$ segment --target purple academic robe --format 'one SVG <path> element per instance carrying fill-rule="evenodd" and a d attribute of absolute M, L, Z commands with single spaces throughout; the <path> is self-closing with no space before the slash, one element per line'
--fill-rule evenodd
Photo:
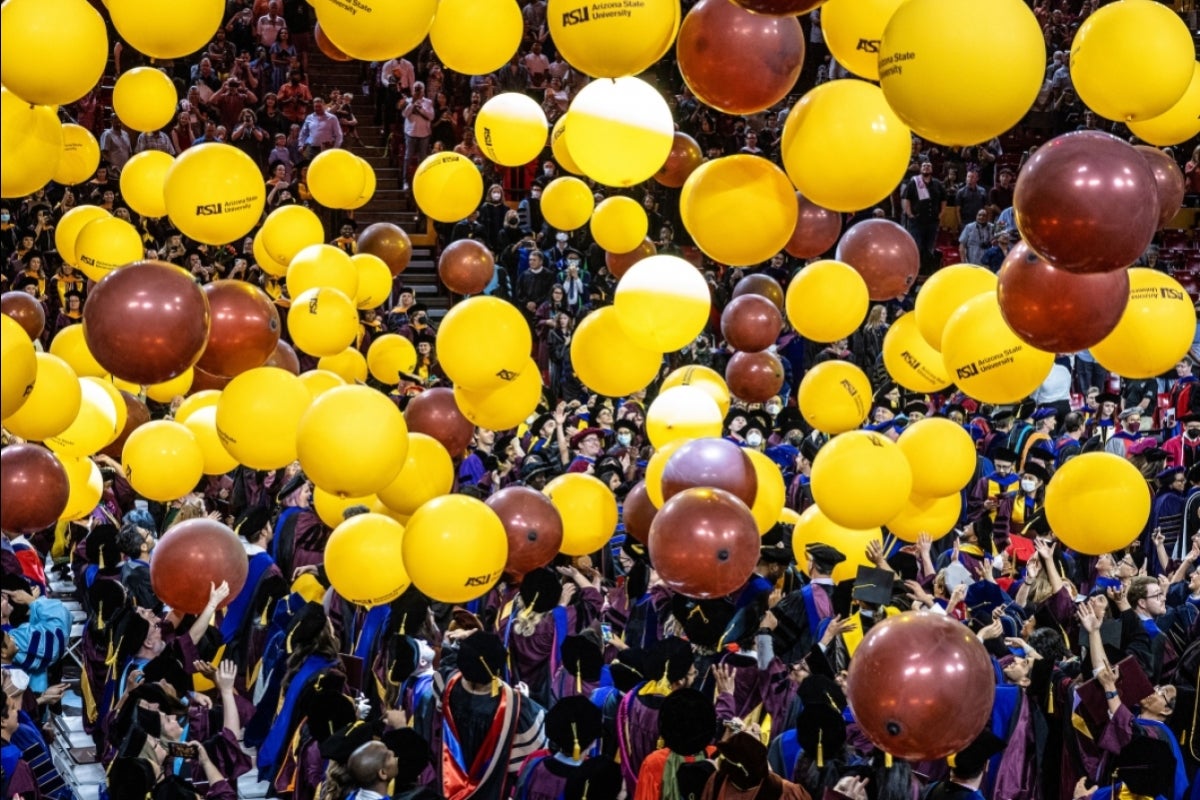
<path fill-rule="evenodd" d="M 617 735 L 621 766 L 627 789 L 631 797 L 636 787 L 638 774 L 645 758 L 659 748 L 659 714 L 664 697 L 657 695 L 639 695 L 642 684 L 629 692 L 619 705 L 617 715 Z"/>
<path fill-rule="evenodd" d="M 568 780 L 580 767 L 556 760 L 552 755 L 546 755 L 528 770 L 527 775 L 523 769 L 517 795 L 524 800 L 559 800 L 562 796 Z"/>
<path fill-rule="evenodd" d="M 993 797 L 1008 800 L 1042 800 L 1042 787 L 1038 770 L 1037 747 L 1033 718 L 1034 711 L 1027 696 L 1022 692 L 1017 719 L 1013 726 L 994 778 Z"/>

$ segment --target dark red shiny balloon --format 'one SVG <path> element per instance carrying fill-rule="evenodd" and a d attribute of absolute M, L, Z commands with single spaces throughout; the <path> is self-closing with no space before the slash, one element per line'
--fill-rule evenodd
<path fill-rule="evenodd" d="M 733 299 L 724 309 L 721 316 L 720 325 L 722 335 L 730 346 L 737 350 L 753 352 L 763 350 L 776 342 L 782 330 L 783 320 L 778 308 L 768 299 L 760 295 L 748 294 Z"/>
<path fill-rule="evenodd" d="M 826 0 L 735 0 L 737 4 L 746 9 L 760 14 L 776 16 L 796 16 L 805 14 L 823 5 Z"/>
<path fill-rule="evenodd" d="M 707 487 L 724 490 L 735 496 L 748 506 L 752 506 L 758 491 L 757 475 L 753 463 L 740 446 L 728 439 L 704 437 L 686 442 L 673 453 L 665 465 L 661 480 L 663 496 L 666 500 L 687 489 Z"/>
<path fill-rule="evenodd" d="M 911 235 L 900 224 L 884 219 L 870 219 L 859 222 L 848 229 L 837 246 L 836 259 L 850 265 L 862 275 L 867 284 L 871 300 L 884 301 L 903 296 L 913 284 L 920 268 L 920 252 Z"/>
<path fill-rule="evenodd" d="M 759 273 L 747 275 L 738 281 L 731 295 L 731 299 L 747 294 L 755 294 L 765 297 L 775 304 L 780 313 L 784 313 L 784 292 L 778 281 L 768 275 Z"/>
<path fill-rule="evenodd" d="M 1014 194 L 1013 206 L 1017 225 L 1026 244 L 1057 268 L 1080 273 L 1105 272 L 1128 267 L 1144 253 L 1158 227 L 1159 201 L 1155 177 L 1145 158 L 1132 146 L 1114 136 L 1098 131 L 1077 131 L 1058 136 L 1037 149 L 1020 171 Z"/>
<path fill-rule="evenodd" d="M 644 481 L 640 481 L 632 487 L 626 496 L 622 505 L 621 509 L 625 532 L 636 540 L 643 543 L 648 541 L 650 529 L 658 510 L 650 499 Z"/>
<path fill-rule="evenodd" d="M 1127 270 L 1088 274 L 1073 273 L 1055 268 L 1038 256 L 1021 241 L 1010 250 L 999 273 L 998 298 L 1001 311 L 1007 324 L 1022 340 L 1035 347 L 1048 352 L 1067 353 L 1087 349 L 1104 339 L 1118 324 L 1129 298 L 1129 279 Z"/>
<path fill-rule="evenodd" d="M 1184 175 L 1177 162 L 1170 156 L 1158 148 L 1144 145 L 1139 145 L 1134 148 L 1142 155 L 1155 177 L 1159 206 L 1158 229 L 1165 227 L 1180 209 L 1184 200 L 1186 186 Z"/>
<path fill-rule="evenodd" d="M 357 252 L 375 255 L 385 262 L 394 277 L 402 273 L 408 266 L 412 256 L 412 245 L 408 234 L 397 225 L 387 222 L 379 222 L 367 226 L 357 237 Z"/>
<path fill-rule="evenodd" d="M 953 618 L 928 612 L 906 612 L 880 622 L 866 634 L 851 660 L 847 685 L 847 698 L 859 726 L 872 742 L 891 755 L 913 761 L 937 760 L 964 749 L 987 724 L 994 698 L 995 678 L 990 656 L 973 632 Z"/>
<path fill-rule="evenodd" d="M 58 459 L 50 450 L 36 444 L 13 444 L 0 449 L 0 528 L 7 532 L 20 533 L 32 533 L 54 525 L 67 506 L 70 488 L 67 473 Z"/>
<path fill-rule="evenodd" d="M 157 261 L 142 261 L 109 273 L 93 287 L 83 309 L 83 332 L 87 346 L 101 366 L 118 378 L 141 385 L 162 383 L 178 376 L 197 363 L 206 346 L 211 320 L 207 297 L 188 272 L 173 265 Z"/>
<path fill-rule="evenodd" d="M 443 250 L 438 263 L 438 276 L 442 283 L 453 292 L 465 295 L 477 294 L 483 291 L 494 276 L 494 256 L 488 247 L 479 241 L 471 239 L 461 239 L 450 244 Z"/>
<path fill-rule="evenodd" d="M 115 440 L 99 452 L 119 461 L 121 457 L 124 445 L 130 434 L 139 427 L 152 419 L 148 406 L 137 397 L 125 391 L 120 391 L 125 404 L 127 413 L 125 427 Z"/>
<path fill-rule="evenodd" d="M 210 390 L 223 390 L 230 382 L 232 378 L 222 376 L 214 375 L 200 368 L 194 368 L 193 379 L 192 385 L 189 390 L 188 394 L 194 394 L 201 391 Z"/>
<path fill-rule="evenodd" d="M 318 21 L 314 26 L 313 33 L 315 41 L 318 47 L 325 56 L 334 61 L 343 62 L 347 62 L 354 59 L 342 51 L 329 39 L 322 29 Z"/>
<path fill-rule="evenodd" d="M 694 138 L 684 132 L 675 132 L 672 147 L 665 163 L 653 177 L 661 185 L 671 188 L 681 188 L 690 174 L 703 163 L 704 157 L 699 145 Z"/>
<path fill-rule="evenodd" d="M 797 192 L 798 214 L 796 226 L 790 239 L 784 248 L 787 253 L 796 258 L 806 259 L 820 256 L 834 246 L 842 229 L 842 218 L 840 213 L 820 207 Z"/>
<path fill-rule="evenodd" d="M 428 435 L 438 440 L 453 458 L 457 458 L 466 451 L 474 435 L 474 425 L 460 411 L 454 398 L 453 390 L 449 388 L 434 388 L 423 391 L 410 400 L 403 413 L 410 431 Z"/>
<path fill-rule="evenodd" d="M 762 403 L 778 393 L 782 386 L 785 377 L 782 363 L 778 357 L 766 350 L 757 352 L 738 352 L 733 355 L 726 366 L 725 377 L 728 387 L 734 396 L 748 403 Z"/>
<path fill-rule="evenodd" d="M 563 527 L 561 516 L 548 497 L 537 490 L 524 486 L 511 486 L 500 490 L 484 501 L 501 519 L 507 535 L 509 546 L 505 572 L 519 579 L 530 571 L 546 566 L 554 559 L 562 543 Z"/>
<path fill-rule="evenodd" d="M 287 342 L 281 339 L 276 345 L 274 352 L 267 360 L 264 365 L 281 368 L 295 375 L 299 375 L 300 371 L 300 366 L 298 357 L 293 347 Z"/>
<path fill-rule="evenodd" d="M 799 21 L 794 17 L 756 14 L 728 0 L 700 0 L 684 17 L 679 30 L 676 47 L 679 70 L 688 86 L 700 101 L 727 114 L 737 115 L 758 113 L 778 103 L 788 95 L 799 77 L 805 54 L 804 36 Z"/>
<path fill-rule="evenodd" d="M 185 613 L 200 613 L 208 603 L 211 586 L 227 582 L 231 592 L 221 607 L 231 603 L 246 582 L 248 571 L 248 557 L 239 537 L 227 526 L 209 518 L 195 518 L 171 527 L 159 540 L 150 563 L 150 574 L 153 591 L 166 605 Z"/>
<path fill-rule="evenodd" d="M 726 596 L 743 586 L 753 572 L 759 557 L 760 539 L 755 521 L 747 505 L 728 492 L 707 488 L 692 488 L 681 492 L 665 502 L 652 523 L 647 545 L 651 564 L 669 588 L 685 596 L 702 599 Z"/>
<path fill-rule="evenodd" d="M 10 317 L 20 325 L 31 339 L 35 341 L 39 338 L 44 330 L 46 321 L 45 309 L 41 303 L 25 291 L 11 291 L 0 294 L 0 313 Z"/>
<path fill-rule="evenodd" d="M 280 338 L 280 320 L 277 308 L 269 296 L 256 286 L 242 280 L 218 280 L 204 286 L 203 291 L 207 297 L 212 319 L 207 345 L 196 365 L 211 374 L 233 378 L 248 370 L 262 366 L 274 354 Z"/>
<path fill-rule="evenodd" d="M 627 253 L 617 254 L 606 251 L 605 256 L 606 265 L 610 273 L 617 279 L 621 278 L 634 264 L 643 259 L 657 254 L 657 249 L 652 240 L 647 237 L 636 249 Z"/>

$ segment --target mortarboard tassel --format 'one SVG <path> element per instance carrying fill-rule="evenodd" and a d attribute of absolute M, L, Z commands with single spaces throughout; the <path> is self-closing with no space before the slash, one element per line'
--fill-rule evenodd
<path fill-rule="evenodd" d="M 581 668 L 576 670 L 575 677 L 575 687 L 577 695 L 582 695 L 582 681 Z"/>
<path fill-rule="evenodd" d="M 573 746 L 571 758 L 575 761 L 579 761 L 581 757 L 581 748 L 577 731 L 576 723 L 572 722 L 571 726 L 573 741 Z"/>
<path fill-rule="evenodd" d="M 824 767 L 823 744 L 823 730 L 818 728 L 818 737 L 816 762 L 819 769 Z"/>
<path fill-rule="evenodd" d="M 885 755 L 884 762 L 885 768 L 890 769 L 893 765 L 893 758 L 890 753 L 885 751 Z"/>

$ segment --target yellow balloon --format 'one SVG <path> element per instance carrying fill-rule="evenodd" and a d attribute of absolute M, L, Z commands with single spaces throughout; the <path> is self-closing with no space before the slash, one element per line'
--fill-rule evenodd
<path fill-rule="evenodd" d="M 328 390 L 347 385 L 347 381 L 340 374 L 330 370 L 317 368 L 300 374 L 299 378 L 306 388 L 308 388 L 314 400 Z M 366 372 L 364 363 L 363 380 L 365 380 Z M 327 362 L 330 358 L 320 359 Z M 347 352 L 359 352 L 351 349 Z M 341 356 L 335 356 L 334 360 Z"/>
<path fill-rule="evenodd" d="M 956 493 L 947 496 L 939 497 L 927 497 L 915 494 L 911 496 L 901 512 L 887 522 L 886 526 L 889 532 L 905 542 L 916 543 L 921 534 L 925 534 L 936 540 L 950 532 L 958 522 L 962 509 L 962 496 Z"/>
<path fill-rule="evenodd" d="M 369 513 L 357 515 L 337 524 L 326 545 L 324 563 L 331 586 L 342 597 L 353 603 L 370 608 L 390 602 L 400 595 L 412 584 L 404 567 L 402 554 L 405 529 L 400 523 L 382 514 Z"/>
<path fill-rule="evenodd" d="M 386 385 L 397 385 L 400 380 L 399 373 L 411 373 L 415 370 L 417 354 L 412 342 L 405 337 L 395 334 L 385 334 L 374 339 L 367 352 L 367 365 L 372 377 Z"/>
<path fill-rule="evenodd" d="M 362 496 L 378 492 L 391 483 L 404 465 L 408 446 L 408 431 L 403 415 L 392 401 L 376 390 L 365 386 L 347 386 L 330 390 L 315 400 L 300 421 L 296 442 L 299 461 L 306 474 L 315 484 L 332 493 L 347 496 Z"/>
<path fill-rule="evenodd" d="M 120 391 L 127 392 L 131 394 L 138 395 L 142 393 L 142 386 L 109 374 L 106 376 L 106 380 L 111 382 L 114 387 Z"/>
<path fill-rule="evenodd" d="M 256 264 L 268 274 L 277 277 L 282 277 L 286 275 L 289 264 L 279 262 L 272 258 L 265 248 L 262 237 L 264 228 L 260 228 L 253 238 L 253 254 Z"/>
<path fill-rule="evenodd" d="M 349 255 L 339 248 L 329 244 L 312 244 L 299 250 L 290 261 L 287 272 L 286 283 L 290 297 L 296 298 L 308 290 L 321 287 L 334 289 L 351 298 L 356 296 L 358 288 L 358 269 Z"/>
<path fill-rule="evenodd" d="M 194 368 L 188 368 L 187 370 L 171 380 L 158 384 L 151 385 L 146 387 L 147 396 L 154 401 L 162 403 L 171 403 L 175 397 L 186 395 L 194 380 Z"/>
<path fill-rule="evenodd" d="M 377 308 L 387 301 L 393 287 L 393 277 L 386 263 L 379 257 L 369 253 L 359 253 L 350 257 L 357 271 L 357 287 L 354 297 L 357 308 L 361 310 Z"/>
<path fill-rule="evenodd" d="M 784 507 L 781 511 L 779 521 L 781 523 L 793 527 L 800 519 L 800 514 L 792 508 Z"/>
<path fill-rule="evenodd" d="M 681 439 L 685 440 L 704 437 L 721 437 L 724 421 L 723 416 L 715 400 L 703 389 L 693 386 L 677 386 L 660 393 L 647 409 L 645 425 L 648 438 L 657 449 L 670 442 Z"/>
<path fill-rule="evenodd" d="M 320 153 L 311 161 L 308 173 L 308 186 L 316 202 L 328 208 L 339 209 L 349 209 L 356 202 L 366 185 L 366 171 L 371 169 L 369 165 L 349 151 L 339 148 L 331 148 Z"/>
<path fill-rule="evenodd" d="M 259 167 L 250 157 L 233 146 L 221 143 L 203 143 L 189 148 L 176 158 L 165 179 L 164 194 L 167 213 L 172 223 L 187 237 L 209 245 L 225 244 L 245 236 L 258 224 L 265 205 L 265 187 Z"/>
<path fill-rule="evenodd" d="M 267 216 L 258 234 L 267 255 L 274 263 L 288 265 L 302 252 L 308 251 L 311 246 L 324 246 L 324 228 L 318 215 L 307 207 L 293 204 L 279 207 Z M 338 252 L 344 254 L 339 248 L 332 248 Z M 313 284 L 309 284 L 303 288 L 310 288 Z"/>
<path fill-rule="evenodd" d="M 663 381 L 661 385 L 661 391 L 677 386 L 694 386 L 703 390 L 711 396 L 717 403 L 723 417 L 728 414 L 731 402 L 730 392 L 723 376 L 711 368 L 698 365 L 688 365 L 679 368 L 670 373 Z"/>
<path fill-rule="evenodd" d="M 458 603 L 467 602 L 488 593 L 501 577 L 508 553 L 508 543 L 503 524 L 495 512 L 481 501 L 465 495 L 454 494 L 437 498 L 426 503 L 411 516 L 403 538 L 403 563 L 417 589 L 430 598 L 443 603 Z"/>
<path fill-rule="evenodd" d="M 362 61 L 384 61 L 403 55 L 416 48 L 430 31 L 438 5 L 437 0 L 412 0 L 408 2 L 366 3 L 348 3 L 341 0 L 313 0 L 312 4 L 324 33 L 343 53 Z"/>
<path fill-rule="evenodd" d="M 456 403 L 464 416 L 477 426 L 496 431 L 505 430 L 516 427 L 537 409 L 542 396 L 543 384 L 541 372 L 531 358 L 516 380 L 488 392 L 476 392 L 455 386 L 454 392 Z"/>
<path fill-rule="evenodd" d="M 105 0 L 109 13 L 120 37 L 139 52 L 156 59 L 176 59 L 188 56 L 200 50 L 210 41 L 221 24 L 225 8 L 222 0 L 190 0 L 186 2 L 165 4 L 152 0 Z"/>
<path fill-rule="evenodd" d="M 1054 355 L 1031 347 L 1016 336 L 1004 322 L 995 293 L 987 293 L 968 300 L 949 318 L 943 333 L 943 360 L 946 372 L 963 392 L 980 401 L 997 404 L 1019 402 L 1031 394 L 1048 376 L 1053 365 Z"/>
<path fill-rule="evenodd" d="M 889 20 L 904 0 L 829 0 L 821 6 L 820 27 L 827 45 L 834 58 L 851 73 L 871 81 L 879 81 L 879 46 Z"/>
<path fill-rule="evenodd" d="M 545 220 L 551 227 L 564 231 L 573 231 L 587 223 L 596 207 L 591 189 L 581 180 L 571 177 L 562 177 L 551 181 L 545 188 L 542 195 L 540 207 Z"/>
<path fill-rule="evenodd" d="M 645 349 L 660 352 L 678 350 L 688 345 L 703 331 L 711 313 L 711 295 L 703 275 L 689 262 L 677 256 L 655 255 L 641 260 L 632 266 L 619 281 L 614 297 L 614 305 L 620 325 L 630 340 Z"/>
<path fill-rule="evenodd" d="M 750 266 L 769 259 L 784 248 L 794 231 L 798 213 L 794 189 L 783 171 L 767 160 L 758 156 L 742 154 L 723 157 L 703 164 L 688 176 L 680 195 L 680 211 L 684 225 L 702 251 L 716 261 L 736 266 Z"/>
<path fill-rule="evenodd" d="M 360 351 L 353 347 L 349 347 L 333 356 L 326 356 L 318 359 L 318 368 L 313 372 L 332 374 L 338 377 L 345 383 L 363 383 L 367 381 L 368 369 L 366 359 Z M 322 388 L 322 393 L 336 386 L 321 386 L 329 379 L 324 377 L 317 382 L 318 388 Z"/>
<path fill-rule="evenodd" d="M 812 341 L 824 343 L 846 338 L 858 328 L 865 318 L 870 304 L 869 291 L 865 281 L 859 272 L 845 263 L 832 260 L 820 260 L 806 266 L 788 283 L 785 304 L 788 321 L 800 335 Z"/>
<path fill-rule="evenodd" d="M 568 473 L 555 478 L 544 487 L 543 492 L 559 512 L 563 523 L 563 539 L 560 549 L 561 553 L 570 556 L 583 556 L 596 552 L 605 546 L 615 531 L 618 520 L 618 511 L 616 499 L 607 485 L 596 477 L 582 473 Z"/>
<path fill-rule="evenodd" d="M 645 388 L 656 376 L 662 361 L 661 352 L 646 349 L 627 334 L 614 307 L 606 306 L 589 313 L 578 325 L 570 343 L 571 364 L 579 380 L 593 392 L 610 397 L 621 397 Z"/>
<path fill-rule="evenodd" d="M 904 123 L 925 139 L 948 145 L 972 145 L 998 136 L 1017 124 L 1032 107 L 1045 78 L 1046 50 L 1040 25 L 1030 7 L 1021 0 L 997 0 L 985 6 L 953 0 L 908 0 L 895 11 L 883 34 L 878 60 L 880 85 L 888 103 Z M 987 91 L 979 91 L 977 81 L 981 71 L 991 71 L 997 47 L 1005 52 L 1005 69 L 988 81 Z M 965 29 L 973 32 L 969 38 L 960 35 Z"/>
<path fill-rule="evenodd" d="M 68 123 L 62 126 L 62 138 L 63 150 L 53 177 L 54 182 L 65 185 L 76 185 L 89 179 L 95 172 L 100 160 L 99 144 L 89 130 L 78 125 Z"/>
<path fill-rule="evenodd" d="M 173 415 L 174 421 L 184 424 L 191 415 L 202 408 L 209 407 L 215 408 L 221 396 L 221 390 L 203 390 L 187 396 L 180 404 Z"/>
<path fill-rule="evenodd" d="M 506 92 L 493 97 L 483 104 L 475 118 L 474 124 L 475 138 L 484 155 L 493 162 L 505 166 L 513 167 L 522 166 L 536 159 L 547 144 L 548 123 L 541 105 L 527 95 L 517 92 Z"/>
<path fill-rule="evenodd" d="M 601 201 L 595 208 L 590 221 L 590 232 L 595 242 L 606 251 L 617 253 L 627 253 L 637 248 L 646 237 L 648 229 L 648 218 L 641 204 L 629 197 L 621 196 L 614 196 Z"/>
<path fill-rule="evenodd" d="M 984 267 L 967 264 L 955 264 L 936 271 L 926 281 L 917 294 L 913 315 L 922 338 L 933 348 L 940 351 L 942 344 L 943 333 L 950 316 L 968 300 L 980 294 L 995 293 L 998 286 L 997 275 Z"/>
<path fill-rule="evenodd" d="M 853 529 L 842 526 L 832 520 L 814 505 L 801 514 L 793 529 L 792 544 L 794 556 L 802 572 L 808 573 L 807 545 L 822 544 L 838 549 L 847 559 L 835 566 L 832 576 L 835 583 L 856 579 L 858 567 L 874 567 L 873 563 L 865 556 L 866 547 L 872 542 L 880 542 L 882 535 L 879 528 Z"/>
<path fill-rule="evenodd" d="M 215 405 L 209 405 L 192 411 L 184 421 L 176 420 L 185 426 L 195 437 L 203 455 L 203 473 L 207 475 L 223 475 L 232 471 L 238 466 L 238 461 L 223 447 L 216 425 L 216 416 L 217 410 Z"/>
<path fill-rule="evenodd" d="M 1080 99 L 1099 115 L 1122 122 L 1150 120 L 1169 111 L 1187 91 L 1195 70 L 1195 48 L 1187 24 L 1171 7 L 1149 0 L 1121 0 L 1096 10 L 1083 20 L 1073 38 L 1070 55 L 1071 81 Z"/>
<path fill-rule="evenodd" d="M 849 431 L 835 437 L 820 449 L 812 462 L 811 485 L 815 502 L 830 519 L 842 526 L 859 530 L 880 526 L 900 512 L 911 493 L 912 479 L 911 470 L 903 453 L 891 440 L 878 433 L 863 431 Z"/>
<path fill-rule="evenodd" d="M 896 443 L 905 456 L 911 469 L 914 496 L 939 497 L 952 494 L 965 488 L 974 475 L 977 465 L 977 451 L 973 440 L 963 427 L 947 419 L 939 417 L 927 417 L 907 427 Z"/>
<path fill-rule="evenodd" d="M 66 263 L 74 267 L 78 266 L 75 250 L 75 242 L 82 228 L 91 221 L 111 216 L 106 210 L 98 206 L 90 205 L 81 205 L 71 209 L 64 214 L 54 229 L 55 245 L 60 257 Z M 138 158 L 144 153 L 129 160 L 126 169 Z M 123 186 L 121 193 L 125 194 Z"/>
<path fill-rule="evenodd" d="M 346 520 L 344 514 L 345 510 L 353 506 L 361 505 L 370 508 L 378 503 L 378 499 L 373 495 L 369 495 L 361 497 L 340 497 L 325 491 L 321 487 L 313 486 L 312 501 L 313 509 L 324 524 L 332 528 L 336 528 Z"/>
<path fill-rule="evenodd" d="M 910 131 L 890 107 L 878 86 L 855 80 L 835 80 L 818 86 L 803 96 L 790 112 L 785 122 L 781 143 L 782 160 L 788 176 L 804 196 L 821 207 L 843 212 L 851 212 L 870 207 L 887 197 L 904 178 L 911 155 Z"/>
<path fill-rule="evenodd" d="M 610 186 L 625 187 L 640 183 L 652 177 L 665 162 L 673 144 L 674 124 L 670 109 L 659 92 L 647 83 L 635 77 L 621 77 L 614 80 L 593 81 L 581 90 L 569 106 L 570 125 L 565 134 L 570 154 L 582 172 L 597 182 Z M 646 6 L 653 6 L 658 0 L 651 0 Z"/>
<path fill-rule="evenodd" d="M 133 225 L 117 217 L 104 217 L 91 221 L 83 227 L 75 241 L 76 256 L 80 270 L 91 280 L 98 281 L 116 269 L 144 258 L 144 246 L 140 235 Z"/>
<path fill-rule="evenodd" d="M 409 432 L 407 436 L 407 452 L 398 474 L 378 492 L 379 500 L 390 509 L 403 515 L 412 515 L 426 502 L 447 494 L 453 489 L 455 470 L 452 460 L 444 446 L 430 435 Z"/>
<path fill-rule="evenodd" d="M 758 487 L 754 502 L 750 509 L 760 534 L 764 534 L 778 522 L 783 511 L 786 498 L 786 486 L 781 472 L 778 466 L 762 452 L 747 448 L 745 451 L 754 466 L 758 482 Z"/>
<path fill-rule="evenodd" d="M 297 459 L 296 434 L 302 416 L 312 402 L 312 395 L 300 378 L 282 369 L 271 367 L 259 367 L 237 375 L 223 390 L 217 404 L 217 429 L 225 448 L 241 464 L 253 469 L 268 470 L 283 468 Z"/>
<path fill-rule="evenodd" d="M 1137 137 L 1151 144 L 1162 147 L 1183 143 L 1200 133 L 1200 62 L 1196 62 L 1187 90 L 1181 98 L 1169 109 L 1163 113 L 1150 119 L 1128 122 L 1127 126 Z"/>
<path fill-rule="evenodd" d="M 523 316 L 512 304 L 498 298 L 487 296 L 475 296 L 457 304 L 445 316 L 435 338 L 440 365 L 456 386 L 476 391 L 488 391 L 514 380 L 527 365 L 532 345 L 530 329 Z M 479 347 L 482 342 L 488 343 L 486 348 Z"/>
<path fill-rule="evenodd" d="M 655 507 L 660 509 L 665 501 L 662 486 L 662 478 L 666 463 L 675 452 L 688 440 L 678 439 L 667 443 L 662 448 L 657 448 L 647 464 L 644 480 L 648 496 Z"/>
<path fill-rule="evenodd" d="M 909 313 L 902 316 L 892 324 L 884 338 L 882 355 L 885 367 L 891 379 L 904 388 L 922 394 L 930 393 L 946 388 L 951 382 L 941 353 L 930 346 L 920 335 L 914 314 Z"/>
<path fill-rule="evenodd" d="M 55 453 L 76 457 L 90 456 L 114 441 L 121 430 L 117 425 L 117 411 L 111 395 L 96 379 L 80 379 L 81 401 L 78 413 L 68 427 L 58 434 L 45 439 L 44 444 Z M 120 406 L 125 409 L 124 400 Z"/>
<path fill-rule="evenodd" d="M 661 58 L 673 42 L 680 23 L 680 5 L 678 0 L 654 0 L 610 10 L 596 6 L 580 5 L 572 0 L 549 0 L 545 19 L 556 49 L 570 65 L 595 78 L 616 78 L 641 73 Z"/>
<path fill-rule="evenodd" d="M 48 105 L 66 105 L 82 98 L 98 84 L 106 66 L 108 54 L 108 40 L 103 17 L 85 0 L 7 0 L 0 11 L 0 70 L 6 87 L 29 103 Z"/>
<path fill-rule="evenodd" d="M 37 353 L 29 337 L 17 322 L 7 315 L 0 315 L 0 419 L 6 419 L 20 409 L 28 400 L 37 376 Z"/>
<path fill-rule="evenodd" d="M 61 125 L 54 107 L 43 105 L 30 105 L 5 87 L 0 87 L 0 197 L 11 198 L 24 197 L 45 186 L 53 177 L 63 150 Z M 42 58 L 31 63 L 41 66 Z"/>
<path fill-rule="evenodd" d="M 798 399 L 799 408 L 804 419 L 815 429 L 828 434 L 837 434 L 859 427 L 866 419 L 871 407 L 872 391 L 870 381 L 860 368 L 849 362 L 833 360 L 820 363 L 806 373 L 799 386 Z"/>
<path fill-rule="evenodd" d="M 190 430 L 183 425 L 172 421 L 159 420 L 146 423 L 134 430 L 124 444 L 122 452 L 122 465 L 126 479 L 139 494 L 153 501 L 166 502 L 178 499 L 192 491 L 203 476 L 204 458 L 200 445 Z"/>
<path fill-rule="evenodd" d="M 149 132 L 168 127 L 174 118 L 177 100 L 177 91 L 170 78 L 160 69 L 153 67 L 137 67 L 121 74 L 113 88 L 113 104 L 116 114 L 124 124 L 135 131 Z"/>
<path fill-rule="evenodd" d="M 293 343 L 297 349 L 314 356 L 334 356 L 351 346 L 358 333 L 358 314 L 354 303 L 346 294 L 336 289 L 321 287 L 307 290 L 294 298 L 287 317 L 288 330 Z"/>
<path fill-rule="evenodd" d="M 418 167 L 414 175 L 412 188 L 414 199 L 421 210 L 430 217 L 439 222 L 456 222 L 469 216 L 479 205 L 483 191 L 483 181 L 479 170 L 468 157 L 452 152 L 441 152 L 429 156 Z"/>
<path fill-rule="evenodd" d="M 147 150 L 133 156 L 121 171 L 120 178 L 120 187 L 122 197 L 132 210 L 143 217 L 158 218 L 166 216 L 167 211 L 164 191 L 166 176 L 174 162 L 174 158 L 167 153 L 156 150 Z"/>
<path fill-rule="evenodd" d="M 69 427 L 79 413 L 82 401 L 82 388 L 77 375 L 63 359 L 53 354 L 38 352 L 36 356 L 36 377 L 23 405 L 4 419 L 4 427 L 16 436 L 33 441 L 42 441 L 61 433 Z"/>
<path fill-rule="evenodd" d="M 364 179 L 363 185 L 358 194 L 348 205 L 347 209 L 352 210 L 360 208 L 370 201 L 374 195 L 377 187 L 377 179 L 373 169 L 368 161 L 362 158 L 356 156 L 362 170 Z"/>
<path fill-rule="evenodd" d="M 107 373 L 99 364 L 88 348 L 83 333 L 83 327 L 80 323 L 61 328 L 52 341 L 49 352 L 65 361 L 79 377 L 104 377 Z"/>
<path fill-rule="evenodd" d="M 69 498 L 65 509 L 59 517 L 59 521 L 74 521 L 88 516 L 101 501 L 103 489 L 103 479 L 97 465 L 89 458 L 58 455 L 59 460 L 67 474 L 69 486 Z"/>
<path fill-rule="evenodd" d="M 1067 461 L 1056 471 L 1045 490 L 1045 509 L 1047 520 L 1058 539 L 1074 551 L 1088 555 L 1103 555 L 1123 549 L 1138 537 L 1146 526 L 1151 507 L 1151 495 L 1146 482 L 1137 469 L 1126 459 L 1111 453 L 1086 453 Z"/>
<path fill-rule="evenodd" d="M 582 175 L 583 171 L 578 166 L 570 154 L 567 138 L 565 135 L 568 116 L 570 111 L 560 116 L 553 126 L 550 137 L 552 152 L 555 161 L 566 171 L 576 175 Z"/>
<path fill-rule="evenodd" d="M 515 0 L 441 0 L 429 34 L 434 51 L 448 69 L 467 75 L 482 75 L 494 72 L 506 65 L 519 47 L 524 30 L 524 23 L 520 8 Z"/>
<path fill-rule="evenodd" d="M 1147 268 L 1130 268 L 1128 272 L 1130 283 L 1130 298 L 1116 328 L 1090 351 L 1101 365 L 1125 378 L 1136 379 L 1152 378 L 1166 372 L 1185 356 L 1191 346 L 1196 324 L 1195 310 L 1187 291 L 1172 276 Z"/>

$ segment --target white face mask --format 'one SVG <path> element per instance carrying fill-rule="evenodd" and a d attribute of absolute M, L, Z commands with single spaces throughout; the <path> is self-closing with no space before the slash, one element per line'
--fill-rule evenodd
<path fill-rule="evenodd" d="M 762 435 L 756 431 L 747 434 L 745 440 L 748 446 L 757 447 L 763 443 Z"/>
<path fill-rule="evenodd" d="M 623 432 L 618 434 L 616 438 L 618 443 L 622 446 L 629 446 L 632 442 L 632 434 L 627 432 Z"/>
<path fill-rule="evenodd" d="M 1037 483 L 1036 479 L 1031 479 L 1027 478 L 1021 480 L 1020 483 L 1021 489 L 1027 493 L 1033 493 L 1037 487 Z"/>
<path fill-rule="evenodd" d="M 778 404 L 767 404 L 765 409 L 769 415 L 774 416 L 779 414 L 781 410 L 781 406 Z"/>

